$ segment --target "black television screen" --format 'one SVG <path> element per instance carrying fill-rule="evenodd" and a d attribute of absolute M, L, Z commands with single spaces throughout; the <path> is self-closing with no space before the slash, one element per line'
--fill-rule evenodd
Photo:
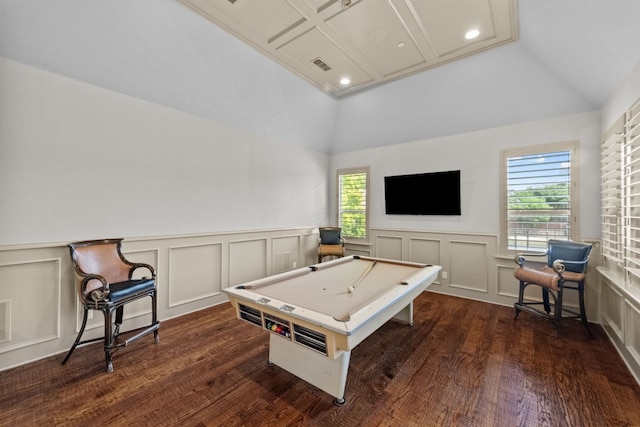
<path fill-rule="evenodd" d="M 391 176 L 385 177 L 385 214 L 410 215 L 461 215 L 460 188 L 460 170 L 450 171 L 405 175 Z"/>

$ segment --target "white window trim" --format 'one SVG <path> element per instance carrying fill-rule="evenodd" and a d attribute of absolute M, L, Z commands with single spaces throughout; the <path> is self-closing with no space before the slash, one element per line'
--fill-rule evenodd
<path fill-rule="evenodd" d="M 363 167 L 345 168 L 336 170 L 336 189 L 335 193 L 336 211 L 336 224 L 340 224 L 339 220 L 340 208 L 340 203 L 339 199 L 340 195 L 339 180 L 339 175 L 344 175 L 360 173 L 366 173 L 366 204 L 365 213 L 366 217 L 365 222 L 365 238 L 347 237 L 343 236 L 346 242 L 358 242 L 356 243 L 368 242 L 370 238 L 370 230 L 369 226 L 370 218 L 370 206 L 371 202 L 370 195 L 370 166 L 361 166 Z"/>
<path fill-rule="evenodd" d="M 499 243 L 500 253 L 507 254 L 514 254 L 519 251 L 508 249 L 507 194 L 507 160 L 512 157 L 555 152 L 560 151 L 571 151 L 571 230 L 570 239 L 574 241 L 580 241 L 579 218 L 580 196 L 579 181 L 580 172 L 579 165 L 579 141 L 564 141 L 554 143 L 517 147 L 501 150 L 500 179 L 500 236 Z"/>

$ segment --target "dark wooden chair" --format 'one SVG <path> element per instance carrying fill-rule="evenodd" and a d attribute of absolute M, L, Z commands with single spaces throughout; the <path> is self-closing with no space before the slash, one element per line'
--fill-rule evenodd
<path fill-rule="evenodd" d="M 558 336 L 559 321 L 567 319 L 580 319 L 591 336 L 592 334 L 587 320 L 584 297 L 587 266 L 592 245 L 560 240 L 549 240 L 546 252 L 542 253 L 524 253 L 516 255 L 514 260 L 519 266 L 514 273 L 515 277 L 519 280 L 519 293 L 518 300 L 514 305 L 516 319 L 520 311 L 525 311 L 542 317 L 552 321 L 555 327 L 555 336 Z M 579 311 L 563 306 L 564 290 L 574 290 L 578 292 L 579 306 Z M 525 289 L 531 285 L 539 286 L 542 291 L 542 301 L 525 300 Z M 526 257 L 546 256 L 546 265 L 535 267 L 526 266 L 527 261 Z"/>
<path fill-rule="evenodd" d="M 154 333 L 155 343 L 159 343 L 159 335 L 158 331 L 160 324 L 157 318 L 157 292 L 154 268 L 147 264 L 129 262 L 121 252 L 121 243 L 123 239 L 106 239 L 78 242 L 69 244 L 72 263 L 78 276 L 77 287 L 78 298 L 84 309 L 82 325 L 75 341 L 63 361 L 63 365 L 67 362 L 77 346 L 97 341 L 104 340 L 104 348 L 107 372 L 113 372 L 112 356 L 115 351 L 152 332 Z M 151 297 L 151 324 L 126 334 L 131 336 L 124 340 L 118 340 L 123 319 L 124 305 L 145 297 Z M 104 337 L 81 341 L 87 322 L 89 310 L 98 310 L 104 314 Z M 152 277 L 133 278 L 134 271 L 139 268 L 147 269 Z"/>
<path fill-rule="evenodd" d="M 341 227 L 319 227 L 319 237 L 318 258 L 318 262 L 321 263 L 324 257 L 328 256 L 339 257 L 344 257 L 344 240 L 341 236 Z"/>

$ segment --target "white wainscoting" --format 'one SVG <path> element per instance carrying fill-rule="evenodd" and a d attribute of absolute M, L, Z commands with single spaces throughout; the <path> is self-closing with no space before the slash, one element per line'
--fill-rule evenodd
<path fill-rule="evenodd" d="M 601 313 L 601 323 L 618 352 L 625 362 L 636 379 L 640 383 L 640 301 L 637 289 L 629 289 L 621 270 L 617 266 L 606 266 L 599 267 L 600 277 L 599 297 Z"/>
<path fill-rule="evenodd" d="M 123 251 L 129 260 L 153 265 L 157 275 L 159 317 L 161 321 L 227 301 L 221 289 L 235 284 L 317 262 L 318 230 L 310 227 L 297 229 L 267 230 L 162 237 L 124 238 Z M 76 296 L 75 277 L 66 242 L 57 243 L 0 247 L 0 371 L 12 367 L 55 354 L 66 352 L 71 345 L 81 325 L 82 309 Z M 126 305 L 123 331 L 143 325 L 150 321 L 150 297 Z M 101 336 L 103 329 L 103 318 L 99 312 L 94 312 L 88 322 L 84 337 Z"/>
<path fill-rule="evenodd" d="M 508 306 L 512 306 L 518 295 L 518 283 L 513 274 L 517 266 L 510 255 L 501 255 L 498 251 L 498 236 L 490 234 L 419 231 L 415 230 L 372 228 L 371 233 L 371 245 L 367 254 L 378 257 L 441 265 L 442 269 L 438 278 L 429 288 L 429 290 L 446 294 Z M 586 286 L 587 314 L 590 321 L 599 322 L 599 294 L 596 268 L 600 257 L 598 248 L 594 247 L 590 261 Z M 578 302 L 576 293 L 567 292 L 565 300 L 565 305 L 577 307 Z M 360 254 L 365 246 L 352 245 L 346 244 L 346 254 Z M 538 290 L 532 287 L 526 291 L 529 297 L 540 299 Z"/>
<path fill-rule="evenodd" d="M 200 300 L 218 297 L 221 293 L 223 278 L 222 260 L 223 246 L 222 242 L 211 242 L 211 243 L 183 246 L 169 247 L 168 307 L 176 307 L 183 304 L 188 304 Z M 190 284 L 187 286 L 180 286 L 176 284 Z"/>
<path fill-rule="evenodd" d="M 0 282 L 9 286 L 0 286 L 0 301 L 2 301 L 2 310 L 0 316 L 0 352 L 12 351 L 58 339 L 60 335 L 60 328 L 61 264 L 61 258 L 52 258 L 34 259 L 0 264 Z"/>
<path fill-rule="evenodd" d="M 130 260 L 154 265 L 157 273 L 159 319 L 164 320 L 228 301 L 221 289 L 235 284 L 316 263 L 317 259 L 318 229 L 304 228 L 201 234 L 197 235 L 126 238 L 122 249 Z M 65 242 L 59 243 L 0 247 L 0 370 L 67 351 L 79 330 L 82 312 L 75 293 L 75 277 Z M 372 228 L 370 242 L 363 244 L 346 243 L 346 255 L 364 255 L 441 265 L 443 271 L 428 290 L 447 294 L 511 307 L 517 298 L 518 284 L 512 274 L 516 266 L 511 257 L 498 255 L 497 235 Z M 594 249 L 587 279 L 587 312 L 591 321 L 600 322 L 600 309 L 602 305 L 604 323 L 613 340 L 629 364 L 640 364 L 640 323 L 640 305 L 594 274 L 600 254 Z M 147 324 L 150 316 L 150 301 L 143 299 L 125 308 L 125 330 Z M 88 323 L 86 336 L 101 336 L 103 318 L 97 311 Z"/>
<path fill-rule="evenodd" d="M 510 283 L 506 288 L 516 290 L 506 297 L 498 294 L 499 282 L 498 268 L 495 257 L 497 250 L 497 235 L 420 231 L 396 229 L 371 229 L 371 255 L 378 257 L 439 265 L 443 267 L 436 281 L 428 288 L 432 291 L 500 304 L 513 304 L 513 295 L 517 295 L 517 283 Z M 510 270 L 510 281 L 515 282 L 513 275 L 514 266 L 504 267 Z M 346 253 L 353 253 L 349 246 Z"/>

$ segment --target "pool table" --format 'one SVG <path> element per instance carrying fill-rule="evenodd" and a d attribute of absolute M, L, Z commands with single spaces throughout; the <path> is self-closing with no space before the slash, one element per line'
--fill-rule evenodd
<path fill-rule="evenodd" d="M 360 256 L 350 256 L 279 274 L 223 289 L 236 311 L 237 317 L 271 332 L 269 347 L 269 364 L 275 364 L 333 396 L 336 404 L 341 405 L 345 403 L 344 393 L 351 350 L 391 318 L 413 324 L 413 300 L 435 280 L 441 267 L 437 266 Z"/>

